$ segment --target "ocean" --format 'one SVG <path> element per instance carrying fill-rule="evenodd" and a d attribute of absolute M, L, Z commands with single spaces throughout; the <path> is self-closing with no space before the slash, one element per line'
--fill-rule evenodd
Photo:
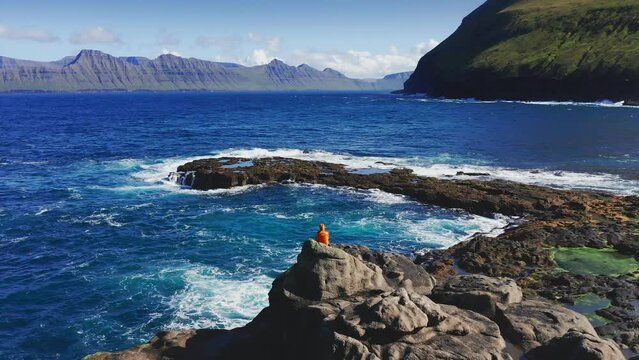
<path fill-rule="evenodd" d="M 333 242 L 353 243 L 410 255 L 416 251 L 450 246 L 478 232 L 496 234 L 511 220 L 502 216 L 482 217 L 417 203 L 408 198 L 380 192 L 310 185 L 274 185 L 199 192 L 173 184 L 166 178 L 178 165 L 196 158 L 229 156 L 256 157 L 279 156 L 344 163 L 353 170 L 385 167 L 384 162 L 411 167 L 417 174 L 447 178 L 470 178 L 457 173 L 487 173 L 480 179 L 502 179 L 562 188 L 589 189 L 627 195 L 639 195 L 639 109 L 610 104 L 488 102 L 439 100 L 374 93 L 161 93 L 0 94 L 0 256 L 0 359 L 76 359 L 99 350 L 113 351 L 144 342 L 162 329 L 231 328 L 248 323 L 267 303 L 267 294 L 273 279 L 294 262 L 303 241 L 313 236 L 320 221 L 327 225 Z"/>

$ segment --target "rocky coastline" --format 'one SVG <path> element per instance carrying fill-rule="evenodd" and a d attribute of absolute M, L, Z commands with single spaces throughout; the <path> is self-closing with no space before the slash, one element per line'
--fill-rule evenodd
<path fill-rule="evenodd" d="M 269 294 L 269 305 L 248 325 L 234 330 L 194 330 L 161 332 L 148 343 L 117 353 L 96 353 L 86 359 L 244 359 L 251 358 L 318 359 L 516 359 L 523 356 L 528 359 L 621 359 L 635 357 L 639 351 L 639 282 L 636 264 L 639 257 L 639 198 L 584 191 L 562 190 L 497 180 L 441 179 L 420 177 L 401 167 L 366 174 L 350 171 L 340 164 L 280 158 L 249 159 L 233 158 L 199 159 L 180 166 L 169 179 L 194 189 L 205 190 L 249 185 L 297 182 L 380 190 L 407 196 L 425 204 L 462 209 L 470 213 L 487 216 L 501 214 L 519 218 L 520 222 L 494 238 L 479 234 L 448 249 L 420 253 L 412 260 L 400 254 L 374 252 L 364 247 L 349 245 L 322 246 L 313 241 L 305 242 L 296 264 L 276 279 Z M 585 295 L 605 300 L 605 305 L 586 316 L 567 308 L 579 304 Z M 626 267 L 612 265 L 605 256 L 612 256 Z"/>

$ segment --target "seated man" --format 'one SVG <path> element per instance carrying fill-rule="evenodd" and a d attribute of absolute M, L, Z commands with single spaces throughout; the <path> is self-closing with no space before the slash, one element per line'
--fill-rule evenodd
<path fill-rule="evenodd" d="M 329 244 L 329 233 L 326 229 L 324 224 L 320 224 L 319 226 L 319 230 L 317 233 L 316 237 L 316 241 L 320 243 L 328 246 Z"/>

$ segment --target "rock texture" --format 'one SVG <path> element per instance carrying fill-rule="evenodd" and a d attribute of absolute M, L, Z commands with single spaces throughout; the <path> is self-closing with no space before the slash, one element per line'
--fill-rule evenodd
<path fill-rule="evenodd" d="M 586 334 L 574 331 L 570 331 L 563 336 L 553 339 L 543 346 L 538 347 L 527 354 L 528 359 L 533 360 L 604 360 L 623 359 L 624 356 L 615 343 L 609 340 L 605 340 L 591 334 Z"/>
<path fill-rule="evenodd" d="M 524 100 L 568 100 L 585 101 L 610 100 L 636 103 L 639 98 L 639 66 L 635 60 L 639 47 L 639 28 L 636 20 L 639 15 L 639 0 L 488 0 L 464 19 L 460 27 L 448 38 L 421 59 L 413 75 L 405 84 L 405 91 L 411 93 L 426 93 L 435 97 Z"/>
<path fill-rule="evenodd" d="M 507 278 L 493 278 L 481 275 L 453 276 L 437 286 L 433 291 L 432 298 L 439 302 L 453 305 L 478 312 L 492 319 L 494 319 L 499 308 L 504 308 L 511 304 L 518 303 L 522 300 L 523 295 L 520 288 L 513 279 Z"/>
<path fill-rule="evenodd" d="M 220 63 L 171 55 L 162 55 L 153 60 L 140 57 L 117 57 L 95 50 L 83 50 L 76 56 L 52 62 L 40 62 L 0 57 L 0 91 L 78 91 L 151 90 L 155 91 L 170 90 L 232 90 L 239 91 L 262 90 L 276 91 L 309 90 L 344 90 L 348 91 L 377 90 L 387 91 L 401 89 L 403 83 L 402 76 L 396 74 L 388 78 L 373 80 L 363 80 L 351 79 L 332 69 L 317 70 L 307 65 L 290 66 L 278 60 L 274 60 L 268 64 L 250 67 L 229 63 Z"/>
<path fill-rule="evenodd" d="M 401 260 L 397 254 L 375 253 L 363 247 L 343 246 L 324 246 L 310 239 L 304 245 L 296 264 L 276 279 L 269 295 L 269 305 L 247 326 L 232 330 L 194 330 L 160 332 L 150 343 L 115 353 L 99 353 L 89 356 L 85 360 L 216 359 L 249 359 L 254 358 L 277 359 L 463 359 L 490 360 L 511 359 L 503 334 L 509 334 L 516 343 L 540 356 L 554 349 L 569 354 L 596 354 L 599 350 L 608 357 L 589 357 L 593 359 L 618 359 L 619 350 L 613 342 L 600 339 L 583 316 L 542 299 L 521 301 L 521 292 L 516 284 L 504 278 L 492 283 L 489 279 L 474 276 L 451 280 L 444 288 L 453 289 L 460 294 L 466 289 L 471 292 L 476 290 L 494 297 L 500 304 L 502 322 L 492 320 L 467 308 L 437 303 L 429 295 L 434 283 L 420 266 Z M 531 326 L 536 326 L 541 332 L 531 334 Z M 531 323 L 524 324 L 524 317 L 530 317 Z M 403 281 L 397 281 L 397 274 L 401 274 Z"/>
<path fill-rule="evenodd" d="M 526 350 L 530 350 L 548 342 L 552 339 L 563 336 L 569 331 L 575 331 L 596 336 L 596 332 L 586 317 L 582 315 L 558 305 L 550 303 L 545 300 L 528 300 L 508 307 L 497 314 L 497 321 L 501 324 L 505 335 L 515 343 L 520 345 Z"/>
<path fill-rule="evenodd" d="M 355 173 L 338 164 L 279 158 L 247 159 L 231 158 L 200 159 L 183 165 L 169 177 L 178 183 L 201 190 L 256 184 L 301 183 L 317 183 L 332 186 L 347 186 L 360 189 L 378 189 L 391 193 L 405 195 L 423 203 L 450 208 L 459 208 L 475 214 L 490 216 L 495 213 L 518 217 L 516 226 L 509 226 L 500 236 L 492 237 L 479 234 L 448 249 L 431 251 L 416 256 L 416 262 L 435 277 L 443 280 L 455 274 L 458 269 L 491 277 L 508 277 L 514 279 L 525 293 L 538 295 L 572 304 L 578 295 L 592 293 L 609 298 L 612 303 L 610 308 L 597 310 L 597 314 L 611 322 L 597 329 L 602 334 L 631 349 L 639 350 L 639 325 L 637 318 L 639 291 L 639 280 L 632 274 L 617 276 L 571 274 L 557 271 L 552 252 L 553 247 L 574 247 L 611 248 L 639 259 L 639 198 L 632 196 L 625 197 L 593 192 L 561 190 L 497 180 L 492 181 L 424 178 L 414 175 L 411 170 L 397 167 L 386 172 L 366 175 Z M 470 309 L 492 317 L 503 303 L 507 303 L 518 296 L 507 291 L 501 292 L 500 279 L 488 281 L 479 278 L 472 281 L 479 288 L 469 289 L 465 295 L 456 294 L 452 282 L 449 289 L 438 287 L 434 290 L 433 297 L 441 296 L 438 301 L 464 307 L 469 301 L 476 305 Z M 374 263 L 383 269 L 385 263 L 403 262 L 390 256 L 382 258 L 353 246 L 352 252 L 363 260 Z M 415 286 L 422 287 L 429 284 L 414 284 L 417 278 L 405 270 L 392 281 L 387 277 L 389 285 L 409 287 L 407 279 Z"/>

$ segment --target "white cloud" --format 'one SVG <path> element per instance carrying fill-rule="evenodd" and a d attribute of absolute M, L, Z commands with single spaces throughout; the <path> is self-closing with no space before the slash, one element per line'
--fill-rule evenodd
<path fill-rule="evenodd" d="M 439 45 L 439 42 L 433 39 L 428 40 L 430 41 L 417 43 L 413 50 L 413 53 L 419 54 L 421 56 L 433 49 Z"/>
<path fill-rule="evenodd" d="M 391 73 L 413 70 L 421 57 L 426 53 L 438 45 L 438 41 L 431 40 L 417 44 L 409 50 L 403 53 L 398 50 L 396 46 L 391 45 L 387 53 L 379 53 L 375 54 L 368 51 L 349 50 L 332 52 L 321 51 L 295 50 L 287 60 L 297 63 L 305 63 L 320 69 L 327 68 L 331 68 L 344 73 L 348 76 L 358 78 L 378 78 Z"/>
<path fill-rule="evenodd" d="M 15 29 L 5 25 L 0 24 L 0 38 L 8 39 L 13 40 L 23 40 L 39 42 L 44 43 L 48 43 L 58 41 L 59 39 L 58 37 L 44 30 L 31 28 L 32 29 Z"/>
<path fill-rule="evenodd" d="M 264 45 L 269 52 L 273 53 L 277 53 L 280 49 L 280 45 L 281 45 L 279 37 L 269 37 L 258 33 L 254 33 L 250 32 L 247 37 L 250 41 L 256 44 Z"/>
<path fill-rule="evenodd" d="M 182 57 L 182 56 L 179 52 L 167 49 L 168 48 L 163 48 L 162 50 L 162 54 L 167 55 L 172 55 L 180 57 Z"/>
<path fill-rule="evenodd" d="M 196 40 L 196 44 L 205 47 L 217 47 L 223 54 L 213 56 L 214 61 L 222 61 L 235 62 L 247 66 L 252 66 L 266 64 L 276 57 L 279 53 L 281 46 L 281 40 L 277 37 L 268 36 L 258 33 L 250 32 L 243 36 L 199 36 Z M 239 55 L 248 51 L 249 55 L 245 56 Z"/>
<path fill-rule="evenodd" d="M 87 44 L 91 43 L 96 44 L 96 43 L 103 44 L 115 44 L 123 42 L 116 34 L 111 31 L 100 26 L 96 26 L 94 27 L 90 27 L 74 33 L 70 36 L 69 41 L 74 44 Z"/>
<path fill-rule="evenodd" d="M 268 50 L 264 49 L 254 49 L 250 55 L 240 62 L 242 65 L 249 66 L 261 65 L 269 63 L 270 61 L 274 59 L 274 56 L 270 55 Z"/>

